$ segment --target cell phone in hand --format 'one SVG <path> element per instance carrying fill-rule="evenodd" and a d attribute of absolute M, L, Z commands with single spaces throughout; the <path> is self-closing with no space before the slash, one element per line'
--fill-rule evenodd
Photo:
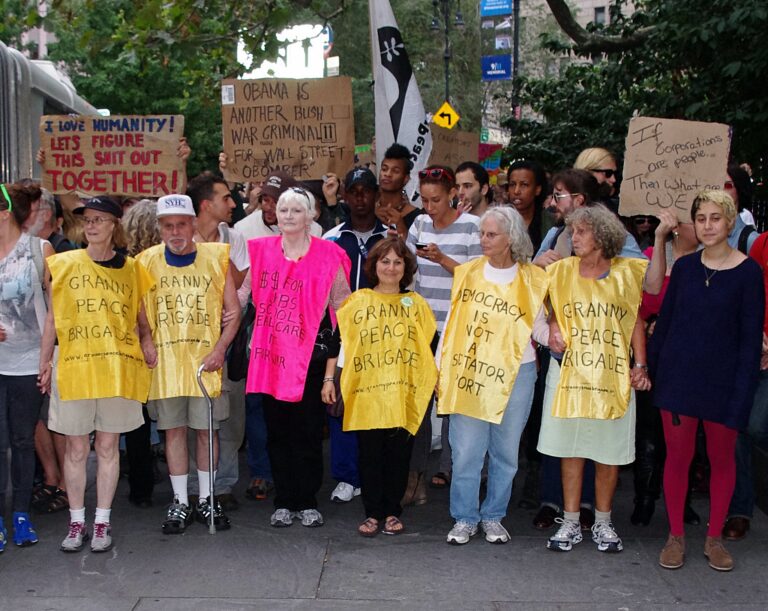
<path fill-rule="evenodd" d="M 421 250 L 427 248 L 428 244 L 426 243 L 420 242 L 416 242 L 416 248 L 417 250 Z"/>

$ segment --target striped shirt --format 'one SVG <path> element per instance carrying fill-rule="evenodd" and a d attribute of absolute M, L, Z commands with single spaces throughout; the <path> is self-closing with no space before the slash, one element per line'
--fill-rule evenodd
<path fill-rule="evenodd" d="M 431 218 L 425 214 L 420 215 L 412 225 L 409 230 L 406 242 L 411 251 L 416 253 L 416 243 L 436 244 L 443 253 L 460 264 L 483 255 L 479 238 L 479 218 L 464 212 L 451 225 L 443 229 L 436 229 Z M 450 305 L 453 274 L 437 263 L 417 256 L 418 268 L 415 277 L 415 291 L 425 298 L 432 309 L 436 319 L 438 332 L 442 333 Z"/>

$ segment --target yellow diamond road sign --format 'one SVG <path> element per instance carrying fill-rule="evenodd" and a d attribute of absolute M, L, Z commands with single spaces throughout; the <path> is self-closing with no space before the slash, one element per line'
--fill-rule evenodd
<path fill-rule="evenodd" d="M 439 126 L 445 128 L 452 129 L 460 119 L 460 117 L 456 111 L 452 108 L 448 101 L 445 101 L 444 103 L 433 116 L 432 121 Z"/>

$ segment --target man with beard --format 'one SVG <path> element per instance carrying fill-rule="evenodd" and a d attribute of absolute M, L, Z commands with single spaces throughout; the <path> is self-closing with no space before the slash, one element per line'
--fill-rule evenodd
<path fill-rule="evenodd" d="M 465 161 L 456 168 L 456 178 L 458 186 L 458 194 L 463 211 L 474 215 L 480 217 L 486 212 L 489 206 L 488 197 L 490 192 L 489 175 L 485 168 L 481 165 L 475 162 L 469 161 Z"/>
<path fill-rule="evenodd" d="M 365 168 L 355 168 L 347 174 L 345 181 L 346 202 L 349 208 L 349 220 L 339 225 L 325 234 L 324 238 L 335 242 L 346 252 L 352 263 L 350 275 L 350 287 L 352 291 L 370 287 L 369 281 L 364 272 L 363 267 L 368 254 L 375 244 L 387 235 L 387 228 L 376 216 L 375 204 L 378 191 L 375 174 Z M 360 482 L 357 464 L 357 443 L 356 432 L 342 432 L 342 416 L 330 416 L 328 420 L 331 445 L 331 471 L 338 484 L 330 496 L 333 502 L 347 502 L 360 493 Z"/>
<path fill-rule="evenodd" d="M 229 245 L 213 242 L 195 244 L 194 237 L 197 225 L 192 200 L 187 195 L 167 195 L 158 200 L 157 217 L 162 243 L 146 250 L 137 257 L 156 281 L 156 288 L 146 300 L 147 313 L 158 355 L 158 365 L 153 376 L 149 396 L 148 410 L 160 430 L 166 430 L 166 453 L 173 494 L 162 529 L 165 534 L 182 534 L 192 519 L 187 486 L 189 467 L 187 440 L 187 428 L 195 431 L 198 467 L 197 472 L 201 497 L 195 509 L 200 522 L 206 523 L 212 511 L 216 527 L 223 529 L 229 528 L 229 521 L 216 499 L 204 498 L 217 465 L 208 465 L 208 405 L 197 384 L 196 373 L 200 363 L 204 364 L 204 384 L 221 409 L 222 369 L 227 348 L 233 339 L 239 325 L 239 306 L 229 259 Z M 221 327 L 223 308 L 235 314 Z M 218 429 L 220 413 L 214 408 L 214 428 Z M 218 442 L 214 437 L 214 463 L 218 458 Z"/>

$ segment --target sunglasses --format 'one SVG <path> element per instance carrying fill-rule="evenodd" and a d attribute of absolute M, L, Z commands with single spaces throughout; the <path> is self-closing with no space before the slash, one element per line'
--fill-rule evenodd
<path fill-rule="evenodd" d="M 598 172 L 604 174 L 606 178 L 612 178 L 617 172 L 617 170 L 609 169 L 593 169 L 590 171 L 594 172 Z"/>
<path fill-rule="evenodd" d="M 649 216 L 637 216 L 633 217 L 633 222 L 638 225 L 648 223 L 648 224 L 652 223 L 652 221 L 653 217 Z"/>
<path fill-rule="evenodd" d="M 454 178 L 449 172 L 442 168 L 429 168 L 427 169 L 423 169 L 418 172 L 419 179 L 424 179 L 429 178 L 437 180 L 442 180 L 444 179 L 448 182 L 452 184 L 456 181 Z"/>
<path fill-rule="evenodd" d="M 724 184 L 724 189 L 733 189 L 735 188 L 735 184 L 734 182 L 730 180 L 726 180 Z"/>
<path fill-rule="evenodd" d="M 0 184 L 0 191 L 1 189 L 8 206 L 7 211 L 12 212 L 13 208 L 12 200 L 4 184 Z"/>

